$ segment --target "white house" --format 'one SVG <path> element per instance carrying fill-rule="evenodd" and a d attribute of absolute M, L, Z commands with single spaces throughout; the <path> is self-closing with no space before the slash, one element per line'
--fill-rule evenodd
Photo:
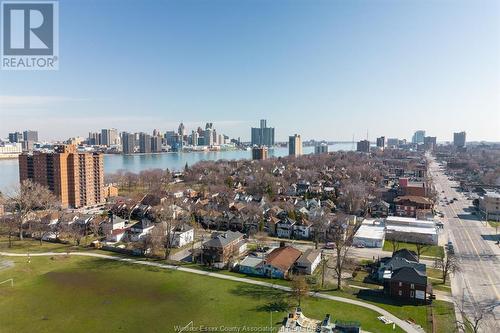
<path fill-rule="evenodd" d="M 172 238 L 172 246 L 177 247 L 181 247 L 190 243 L 193 242 L 194 238 L 194 228 L 186 224 L 182 224 L 177 226 L 173 229 Z"/>
<path fill-rule="evenodd" d="M 299 257 L 295 263 L 295 269 L 302 273 L 311 275 L 317 268 L 321 261 L 321 251 L 314 249 L 308 249 Z"/>
<path fill-rule="evenodd" d="M 129 232 L 131 237 L 132 242 L 133 241 L 138 241 L 148 235 L 154 227 L 154 225 L 150 220 L 146 219 L 142 219 L 142 220 L 136 223 L 131 227 Z"/>

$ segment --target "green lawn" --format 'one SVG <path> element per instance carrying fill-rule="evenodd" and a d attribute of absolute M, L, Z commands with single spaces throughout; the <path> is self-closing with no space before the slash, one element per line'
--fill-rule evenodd
<path fill-rule="evenodd" d="M 2 332 L 32 332 L 35 327 L 37 332 L 173 332 L 175 325 L 185 325 L 191 321 L 196 325 L 215 326 L 264 326 L 270 323 L 269 304 L 287 298 L 287 294 L 277 290 L 180 272 L 85 257 L 58 257 L 32 257 L 29 264 L 26 258 L 0 258 L 13 262 L 15 266 L 0 270 L 0 281 L 14 277 L 14 288 L 7 284 L 0 285 L 0 320 Z M 393 332 L 391 327 L 382 324 L 376 318 L 378 314 L 370 310 L 340 302 L 309 298 L 302 301 L 302 309 L 311 318 L 322 319 L 327 312 L 335 319 L 346 320 L 356 320 L 362 323 L 362 328 L 372 332 Z M 274 313 L 273 324 L 277 327 L 286 313 L 282 311 Z"/>
<path fill-rule="evenodd" d="M 426 257 L 438 257 L 445 252 L 442 246 L 432 245 L 430 245 L 423 249 L 421 256 Z M 399 242 L 399 249 L 401 249 L 405 248 L 409 250 L 417 252 L 416 251 L 416 244 L 412 243 Z M 392 245 L 387 241 L 385 242 L 384 243 L 383 250 L 386 251 L 392 252 Z"/>

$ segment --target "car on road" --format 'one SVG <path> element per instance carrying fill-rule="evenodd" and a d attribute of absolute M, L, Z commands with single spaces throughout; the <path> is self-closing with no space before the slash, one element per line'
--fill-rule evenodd
<path fill-rule="evenodd" d="M 325 244 L 324 247 L 326 249 L 335 249 L 335 243 L 329 242 Z"/>

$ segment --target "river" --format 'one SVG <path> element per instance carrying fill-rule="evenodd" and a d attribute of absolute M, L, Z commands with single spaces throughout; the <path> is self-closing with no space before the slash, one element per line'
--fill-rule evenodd
<path fill-rule="evenodd" d="M 165 153 L 155 154 L 138 154 L 130 155 L 108 154 L 104 156 L 104 168 L 105 174 L 113 173 L 119 170 L 125 170 L 138 173 L 143 170 L 159 168 L 161 169 L 180 170 L 187 164 L 191 165 L 203 160 L 218 160 L 223 159 L 228 160 L 251 159 L 251 151 L 239 150 L 231 150 L 233 151 L 205 152 Z M 0 192 L 10 192 L 19 184 L 19 178 L 18 163 L 17 159 L 0 160 Z M 274 148 L 269 151 L 269 156 L 280 157 L 288 156 L 288 148 Z M 329 145 L 329 151 L 352 150 L 352 144 L 348 143 Z M 303 147 L 304 154 L 308 154 L 313 152 L 314 146 Z"/>

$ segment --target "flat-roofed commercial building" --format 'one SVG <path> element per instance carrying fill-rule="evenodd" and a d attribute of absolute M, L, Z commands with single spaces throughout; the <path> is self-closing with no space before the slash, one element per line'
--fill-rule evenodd
<path fill-rule="evenodd" d="M 386 240 L 394 240 L 404 242 L 438 245 L 438 234 L 435 222 L 431 220 L 422 220 L 409 217 L 391 216 L 386 218 L 385 225 L 386 234 L 385 236 Z"/>
<path fill-rule="evenodd" d="M 42 152 L 24 153 L 19 156 L 19 163 L 20 181 L 30 180 L 47 187 L 51 191 L 59 198 L 62 207 L 72 207 L 76 208 L 97 205 L 105 202 L 104 187 L 103 155 L 99 153 L 78 152 L 75 145 L 56 145 L 53 152 Z"/>
<path fill-rule="evenodd" d="M 495 192 L 486 192 L 486 194 L 479 198 L 479 208 L 482 213 L 487 216 L 488 219 L 493 220 L 500 220 L 500 194 Z"/>

